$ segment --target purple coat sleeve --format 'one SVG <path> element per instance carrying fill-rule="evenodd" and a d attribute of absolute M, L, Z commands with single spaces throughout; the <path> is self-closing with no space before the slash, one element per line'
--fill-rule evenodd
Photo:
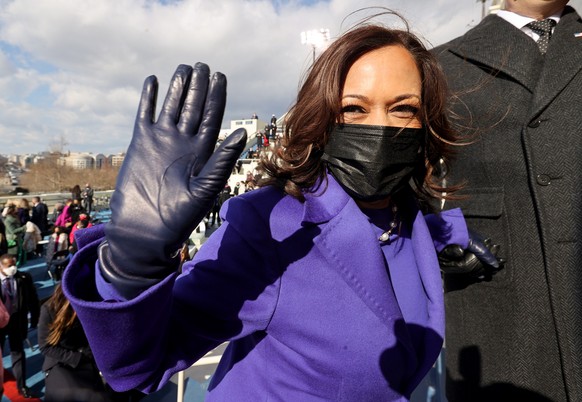
<path fill-rule="evenodd" d="M 466 249 L 469 240 L 468 231 L 464 217 L 460 208 L 454 209 L 443 211 L 439 214 L 430 214 L 425 216 L 425 219 L 436 248 L 437 252 L 439 252 L 448 245 L 457 244 Z"/>
<path fill-rule="evenodd" d="M 244 212 L 228 214 L 235 218 L 225 223 L 209 238 L 193 260 L 185 264 L 181 275 L 171 275 L 133 299 L 126 301 L 119 297 L 113 288 L 101 278 L 98 267 L 97 248 L 104 238 L 104 230 L 99 226 L 85 230 L 79 244 L 81 248 L 75 255 L 63 278 L 63 288 L 81 320 L 99 368 L 113 388 L 121 391 L 136 388 L 148 393 L 161 388 L 176 372 L 186 369 L 206 353 L 223 342 L 240 338 L 265 328 L 274 310 L 278 294 L 278 269 L 269 252 L 265 252 L 266 226 L 260 224 L 261 219 L 253 215 L 253 209 L 243 205 Z M 249 236 L 241 225 L 248 225 L 249 220 L 256 223 Z M 241 200 L 234 204 L 233 210 L 245 203 Z M 216 263 L 220 254 L 220 265 Z M 239 233 L 245 233 L 244 239 Z"/>

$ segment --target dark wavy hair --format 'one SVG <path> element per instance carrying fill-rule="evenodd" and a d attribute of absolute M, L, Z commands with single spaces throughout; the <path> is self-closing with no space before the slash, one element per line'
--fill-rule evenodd
<path fill-rule="evenodd" d="M 448 90 L 445 76 L 433 54 L 429 52 L 417 37 L 408 30 L 394 29 L 375 24 L 364 24 L 349 30 L 332 43 L 315 62 L 301 86 L 295 103 L 286 116 L 284 133 L 281 143 L 270 156 L 264 157 L 261 162 L 261 168 L 268 176 L 260 185 L 274 185 L 300 200 L 304 200 L 304 194 L 325 176 L 325 162 L 320 159 L 334 125 L 341 121 L 341 96 L 347 73 L 356 60 L 369 52 L 388 46 L 402 46 L 411 53 L 419 70 L 422 82 L 420 120 L 427 129 L 424 166 L 419 166 L 413 177 L 415 192 L 424 202 L 449 196 L 456 188 L 445 188 L 440 183 L 453 152 L 453 145 L 458 141 L 448 119 L 447 102 Z"/>
<path fill-rule="evenodd" d="M 47 344 L 53 346 L 58 344 L 64 334 L 74 326 L 78 322 L 78 318 L 69 301 L 64 294 L 59 283 L 55 288 L 53 295 L 47 301 L 48 305 L 55 315 L 54 320 L 49 325 L 49 334 L 47 338 Z"/>

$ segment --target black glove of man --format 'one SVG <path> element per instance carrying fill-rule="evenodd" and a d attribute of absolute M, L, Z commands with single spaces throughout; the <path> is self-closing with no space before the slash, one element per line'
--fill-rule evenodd
<path fill-rule="evenodd" d="M 159 118 L 155 121 L 155 114 L 158 83 L 154 75 L 145 80 L 131 142 L 117 180 L 116 188 L 111 200 L 111 220 L 105 228 L 106 239 L 98 249 L 102 276 L 111 283 L 121 295 L 130 299 L 177 270 L 180 262 L 178 252 L 181 246 L 209 210 L 216 196 L 224 186 L 246 142 L 246 130 L 240 129 L 228 136 L 214 153 L 222 121 L 226 100 L 226 76 L 217 72 L 210 77 L 209 66 L 199 62 L 193 68 L 186 65 L 178 66 L 171 81 Z"/>
<path fill-rule="evenodd" d="M 499 249 L 499 245 L 492 244 L 491 238 L 483 240 L 481 236 L 469 230 L 469 242 L 467 248 L 463 249 L 460 245 L 450 245 L 446 247 L 438 255 L 441 271 L 445 274 L 462 274 L 481 279 L 493 274 L 502 268 L 505 261 L 497 256 Z"/>

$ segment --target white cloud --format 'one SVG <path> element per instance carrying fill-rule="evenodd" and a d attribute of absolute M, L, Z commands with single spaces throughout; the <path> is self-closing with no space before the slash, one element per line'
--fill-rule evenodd
<path fill-rule="evenodd" d="M 329 27 L 332 38 L 348 27 L 350 19 L 342 26 L 342 19 L 357 8 L 376 5 L 378 0 L 279 1 L 259 0 L 178 0 L 161 3 L 151 0 L 0 0 L 0 133 L 2 153 L 36 152 L 46 149 L 50 142 L 65 134 L 71 150 L 110 153 L 119 152 L 128 146 L 143 79 L 154 73 L 160 80 L 160 96 L 164 95 L 169 80 L 178 64 L 202 61 L 227 75 L 229 82 L 229 96 L 224 126 L 228 126 L 228 120 L 248 117 L 255 112 L 266 121 L 273 112 L 278 116 L 285 112 L 294 99 L 300 78 L 311 63 L 311 49 L 300 44 L 300 31 Z M 384 7 L 392 7 L 409 20 L 412 29 L 432 45 L 437 45 L 463 33 L 480 19 L 481 3 L 476 1 L 440 0 L 381 1 Z M 575 8 L 582 0 L 570 1 Z"/>

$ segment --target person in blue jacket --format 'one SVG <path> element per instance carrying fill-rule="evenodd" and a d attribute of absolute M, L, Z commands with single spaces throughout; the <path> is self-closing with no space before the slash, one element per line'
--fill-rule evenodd
<path fill-rule="evenodd" d="M 433 56 L 411 32 L 363 24 L 341 35 L 314 63 L 287 117 L 282 145 L 261 162 L 266 179 L 262 188 L 230 199 L 221 209 L 223 223 L 179 273 L 178 250 L 207 212 L 227 180 L 246 141 L 245 130 L 236 130 L 214 151 L 226 100 L 226 77 L 203 64 L 177 67 L 159 115 L 155 121 L 156 76 L 146 78 L 132 139 L 111 200 L 112 222 L 82 231 L 77 239 L 80 249 L 63 277 L 64 288 L 84 327 L 100 370 L 114 389 L 153 392 L 222 342 L 230 342 L 208 388 L 207 401 L 405 401 L 431 367 L 441 350 L 444 330 L 443 294 L 437 253 L 448 245 L 458 247 L 478 265 L 496 265 L 496 258 L 487 245 L 470 238 L 460 210 L 425 216 L 426 206 L 446 192 L 433 172 L 441 161 L 448 161 L 455 138 L 446 116 L 444 77 Z"/>

